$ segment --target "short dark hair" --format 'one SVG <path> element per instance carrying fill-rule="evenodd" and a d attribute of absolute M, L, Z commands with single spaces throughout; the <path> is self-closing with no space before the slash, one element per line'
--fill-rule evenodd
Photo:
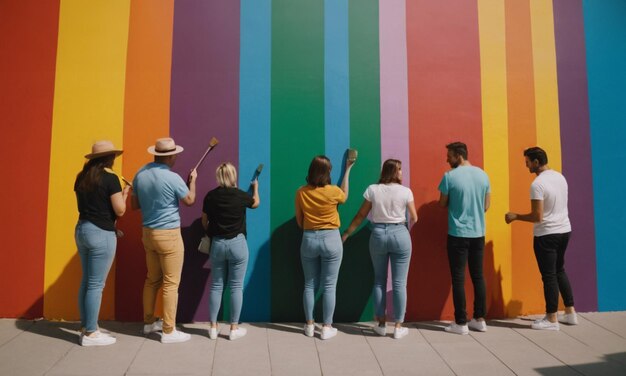
<path fill-rule="evenodd" d="M 322 187 L 331 183 L 330 170 L 331 172 L 332 166 L 330 160 L 326 156 L 322 155 L 318 155 L 311 161 L 306 179 L 308 185 L 316 187 Z"/>
<path fill-rule="evenodd" d="M 548 159 L 547 155 L 545 151 L 539 147 L 533 147 L 526 149 L 523 153 L 525 157 L 528 157 L 529 161 L 534 162 L 532 161 L 537 160 L 540 166 L 544 166 L 548 163 Z"/>
<path fill-rule="evenodd" d="M 401 161 L 396 159 L 387 159 L 383 164 L 381 171 L 380 178 L 378 184 L 384 184 L 395 183 L 402 184 L 398 176 L 398 172 L 401 168 Z"/>
<path fill-rule="evenodd" d="M 462 156 L 466 161 L 468 158 L 468 150 L 466 144 L 461 142 L 452 142 L 454 143 L 447 144 L 446 147 L 449 151 L 451 151 L 457 156 Z"/>

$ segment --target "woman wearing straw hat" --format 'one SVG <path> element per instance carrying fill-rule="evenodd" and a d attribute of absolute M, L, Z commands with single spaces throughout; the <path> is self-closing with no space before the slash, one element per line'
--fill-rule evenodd
<path fill-rule="evenodd" d="M 235 167 L 230 163 L 221 163 L 216 170 L 216 176 L 218 187 L 208 192 L 204 199 L 203 205 L 202 224 L 207 233 L 212 239 L 210 259 L 212 264 L 212 281 L 209 302 L 210 318 L 209 339 L 217 339 L 217 316 L 220 308 L 225 278 L 228 278 L 228 283 L 231 291 L 230 308 L 230 327 L 229 340 L 235 340 L 245 336 L 247 330 L 239 326 L 239 318 L 242 307 L 243 293 L 243 284 L 248 261 L 248 249 L 246 239 L 246 208 L 258 208 L 260 201 L 258 190 L 258 183 L 256 179 L 251 182 L 252 190 L 252 196 L 237 187 L 237 173 Z"/>
<path fill-rule="evenodd" d="M 190 340 L 190 334 L 175 329 L 179 287 L 184 259 L 184 246 L 180 226 L 179 201 L 190 207 L 195 202 L 197 173 L 194 168 L 189 175 L 188 186 L 179 175 L 171 170 L 175 163 L 178 155 L 184 148 L 176 144 L 172 138 L 159 138 L 154 145 L 148 148 L 148 153 L 154 155 L 154 161 L 143 166 L 134 177 L 131 204 L 133 209 L 141 209 L 143 229 L 142 240 L 146 254 L 147 274 L 143 289 L 144 334 L 162 330 L 161 343 L 178 343 Z M 163 321 L 155 319 L 154 313 L 157 294 L 162 286 Z"/>
<path fill-rule="evenodd" d="M 79 212 L 79 218 L 75 231 L 75 239 L 80 257 L 83 272 L 78 296 L 81 324 L 82 328 L 79 343 L 83 346 L 102 346 L 116 343 L 116 338 L 102 332 L 98 328 L 97 323 L 104 285 L 115 255 L 117 241 L 116 237 L 115 220 L 126 212 L 126 200 L 131 186 L 126 186 L 122 189 L 119 179 L 116 175 L 106 170 L 112 167 L 115 159 L 123 150 L 116 149 L 111 141 L 99 141 L 93 144 L 91 153 L 85 156 L 88 160 L 84 165 L 82 171 L 78 173 L 74 186 Z"/>

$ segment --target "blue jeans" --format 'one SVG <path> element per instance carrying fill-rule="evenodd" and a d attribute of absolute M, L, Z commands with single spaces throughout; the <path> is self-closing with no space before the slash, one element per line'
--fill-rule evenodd
<path fill-rule="evenodd" d="M 103 230 L 87 220 L 79 220 L 75 228 L 75 239 L 80 257 L 82 269 L 82 276 L 80 285 L 78 298 L 81 326 L 85 328 L 87 332 L 95 332 L 98 328 L 97 323 L 102 297 L 102 292 L 115 255 L 117 239 L 114 231 Z"/>
<path fill-rule="evenodd" d="M 211 272 L 212 278 L 209 301 L 210 321 L 217 322 L 217 318 L 221 303 L 224 286 L 224 281 L 227 276 L 231 294 L 231 305 L 230 309 L 231 319 L 231 324 L 238 324 L 242 307 L 243 295 L 243 286 L 248 260 L 248 248 L 245 236 L 239 233 L 235 238 L 229 239 L 214 237 L 212 239 L 210 261 L 211 259 L 212 268 Z"/>
<path fill-rule="evenodd" d="M 323 324 L 332 324 L 336 301 L 336 288 L 339 270 L 341 264 L 343 252 L 343 246 L 338 229 L 330 229 L 326 230 L 304 230 L 301 246 L 301 259 L 304 275 L 304 289 L 303 300 L 305 315 L 307 321 L 312 321 L 315 301 L 315 292 L 320 288 L 322 289 L 323 301 Z"/>
<path fill-rule="evenodd" d="M 406 289 L 412 246 L 410 235 L 407 228 L 404 224 L 371 224 L 372 231 L 369 243 L 370 251 L 374 272 L 374 281 L 373 294 L 375 311 L 378 318 L 385 318 L 386 302 L 386 292 L 388 264 L 391 260 L 391 265 L 393 292 L 393 305 L 395 322 L 403 322 L 406 310 L 407 293 Z"/>

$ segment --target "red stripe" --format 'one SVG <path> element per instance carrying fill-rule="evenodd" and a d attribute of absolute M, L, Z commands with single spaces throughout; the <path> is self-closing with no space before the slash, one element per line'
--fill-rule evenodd
<path fill-rule="evenodd" d="M 49 167 L 59 9 L 58 1 L 15 0 L 0 2 L 0 94 L 0 108 L 3 129 L 11 132 L 3 148 L 6 160 L 3 164 L 4 183 L 0 185 L 0 197 L 4 197 L 3 212 L 0 223 L 4 236 L 0 261 L 4 271 L 0 275 L 0 317 L 41 317 L 43 313 L 43 296 Z"/>
<path fill-rule="evenodd" d="M 451 284 L 445 245 L 447 230 L 447 212 L 435 203 L 439 196 L 437 188 L 443 174 L 449 167 L 446 163 L 446 144 L 455 141 L 466 142 L 469 150 L 469 161 L 482 168 L 482 141 L 480 63 L 477 7 L 475 3 L 461 0 L 444 0 L 440 1 L 416 0 L 407 2 L 407 29 L 410 161 L 411 185 L 420 222 L 412 229 L 413 253 L 408 283 L 409 297 L 406 319 L 452 318 Z M 472 299 L 468 294 L 467 300 L 471 303 Z"/>

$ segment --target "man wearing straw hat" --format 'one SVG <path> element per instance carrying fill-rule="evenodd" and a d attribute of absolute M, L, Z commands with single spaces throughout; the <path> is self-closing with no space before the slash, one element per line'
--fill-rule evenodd
<path fill-rule="evenodd" d="M 197 172 L 194 168 L 189 175 L 189 188 L 179 175 L 171 171 L 178 154 L 184 150 L 171 138 L 159 138 L 155 145 L 148 148 L 148 152 L 155 156 L 154 161 L 143 166 L 135 176 L 133 183 L 134 187 L 131 204 L 134 209 L 141 209 L 143 225 L 142 241 L 146 252 L 147 275 L 143 289 L 144 334 L 162 330 L 161 343 L 175 343 L 189 341 L 190 334 L 179 331 L 175 328 L 179 286 L 184 258 L 184 246 L 180 229 L 179 201 L 190 207 L 195 201 Z M 163 286 L 163 321 L 156 320 L 154 313 L 157 291 Z"/>

